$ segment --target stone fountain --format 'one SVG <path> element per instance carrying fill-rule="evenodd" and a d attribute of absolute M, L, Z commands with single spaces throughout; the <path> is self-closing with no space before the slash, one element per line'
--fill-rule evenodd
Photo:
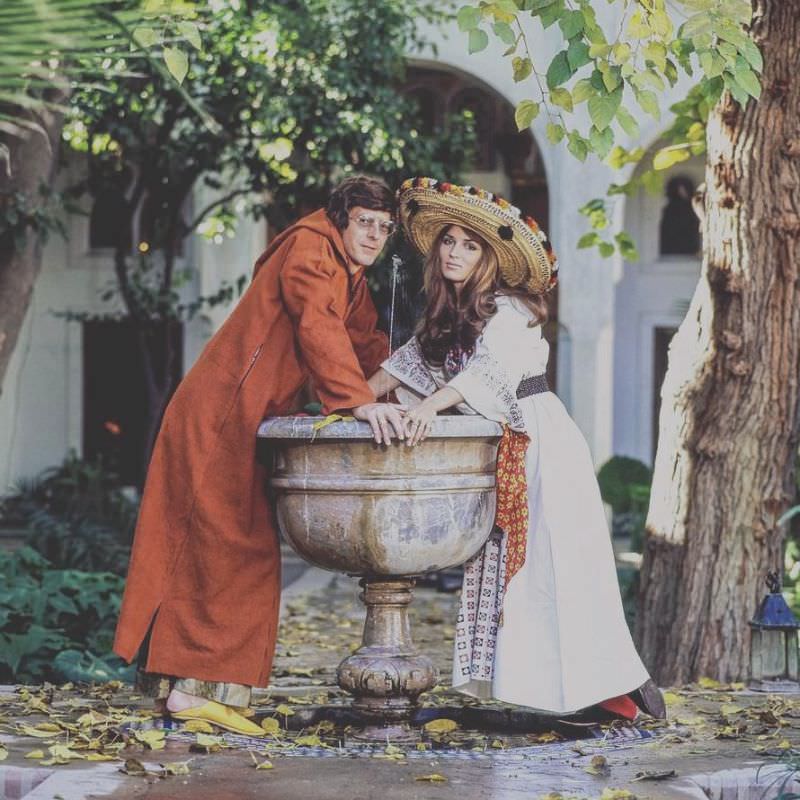
<path fill-rule="evenodd" d="M 501 426 L 477 416 L 439 416 L 434 422 L 429 437 L 415 448 L 396 441 L 390 446 L 377 446 L 368 423 L 342 420 L 317 430 L 321 417 L 286 417 L 267 419 L 257 433 L 273 454 L 270 482 L 280 531 L 298 554 L 316 566 L 361 577 L 366 614 L 362 646 L 339 664 L 337 675 L 339 686 L 354 696 L 352 707 L 367 725 L 360 735 L 364 740 L 411 739 L 415 735 L 408 725 L 420 694 L 434 688 L 439 676 L 431 660 L 414 647 L 407 610 L 413 598 L 414 576 L 464 563 L 479 550 L 492 530 L 495 511 L 495 461 Z"/>

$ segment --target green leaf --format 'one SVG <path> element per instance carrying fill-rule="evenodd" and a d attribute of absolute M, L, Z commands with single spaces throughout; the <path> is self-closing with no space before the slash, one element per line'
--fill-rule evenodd
<path fill-rule="evenodd" d="M 740 49 L 742 54 L 751 66 L 756 72 L 763 72 L 763 59 L 757 44 L 753 40 L 748 37 Z"/>
<path fill-rule="evenodd" d="M 498 21 L 493 24 L 493 32 L 505 45 L 514 45 L 516 42 L 516 37 L 510 25 L 506 22 L 502 21 Z"/>
<path fill-rule="evenodd" d="M 597 58 L 603 58 L 612 52 L 612 46 L 606 43 L 592 43 L 589 48 L 589 56 L 594 59 Z"/>
<path fill-rule="evenodd" d="M 145 26 L 141 26 L 134 29 L 132 36 L 135 42 L 144 49 L 146 49 L 154 45 L 160 41 L 160 35 L 157 31 L 150 27 Z"/>
<path fill-rule="evenodd" d="M 542 9 L 539 13 L 542 24 L 545 29 L 549 28 L 553 24 L 566 12 L 564 0 L 556 0 L 556 1 Z"/>
<path fill-rule="evenodd" d="M 516 0 L 496 0 L 493 4 L 495 12 L 498 10 L 503 13 L 509 15 L 516 15 L 519 10 Z"/>
<path fill-rule="evenodd" d="M 476 28 L 469 31 L 468 48 L 470 55 L 484 50 L 489 45 L 489 39 L 488 35 L 484 30 Z"/>
<path fill-rule="evenodd" d="M 661 42 L 651 41 L 644 47 L 643 54 L 645 59 L 650 61 L 659 69 L 663 71 L 666 67 L 667 49 Z"/>
<path fill-rule="evenodd" d="M 596 94 L 597 90 L 593 86 L 589 79 L 581 79 L 575 83 L 572 92 L 573 102 L 576 104 L 583 102 Z"/>
<path fill-rule="evenodd" d="M 635 96 L 638 103 L 643 110 L 658 120 L 660 119 L 660 109 L 657 97 L 654 92 L 647 90 L 634 90 Z"/>
<path fill-rule="evenodd" d="M 688 147 L 682 145 L 674 145 L 662 148 L 656 153 L 653 159 L 653 165 L 654 169 L 661 171 L 669 168 L 690 158 L 690 153 Z"/>
<path fill-rule="evenodd" d="M 637 10 L 630 19 L 627 28 L 627 34 L 634 39 L 643 39 L 648 38 L 652 35 L 652 30 L 641 10 Z"/>
<path fill-rule="evenodd" d="M 613 57 L 617 64 L 622 65 L 629 61 L 632 53 L 630 45 L 623 42 L 613 46 L 612 51 Z"/>
<path fill-rule="evenodd" d="M 559 20 L 559 26 L 565 39 L 570 40 L 578 34 L 582 32 L 584 28 L 584 14 L 580 11 L 570 11 L 563 15 Z"/>
<path fill-rule="evenodd" d="M 605 258 L 612 256 L 615 250 L 614 245 L 610 243 L 606 242 L 601 242 L 598 247 L 601 256 Z"/>
<path fill-rule="evenodd" d="M 749 93 L 738 83 L 734 74 L 726 70 L 722 75 L 725 87 L 739 104 L 743 107 L 746 105 L 749 99 Z"/>
<path fill-rule="evenodd" d="M 549 97 L 552 104 L 564 109 L 569 112 L 573 112 L 573 98 L 568 89 L 558 88 L 550 91 Z"/>
<path fill-rule="evenodd" d="M 587 233 L 580 237 L 577 244 L 577 249 L 586 249 L 597 245 L 601 240 L 597 232 L 592 231 Z"/>
<path fill-rule="evenodd" d="M 681 27 L 679 34 L 681 38 L 694 39 L 699 36 L 712 33 L 713 29 L 713 24 L 711 16 L 706 13 L 698 13 L 689 18 Z"/>
<path fill-rule="evenodd" d="M 740 50 L 744 48 L 749 38 L 742 28 L 725 20 L 719 23 L 714 32 L 721 38 L 734 45 Z"/>
<path fill-rule="evenodd" d="M 612 67 L 608 65 L 603 65 L 601 64 L 601 71 L 604 86 L 608 92 L 612 92 L 619 87 L 622 82 L 620 68 L 616 66 Z"/>
<path fill-rule="evenodd" d="M 188 59 L 185 53 L 181 50 L 175 47 L 164 47 L 163 54 L 166 66 L 178 84 L 181 84 L 188 71 Z"/>
<path fill-rule="evenodd" d="M 519 82 L 525 79 L 532 73 L 533 65 L 530 59 L 526 57 L 513 57 L 512 62 L 513 78 L 515 82 Z"/>
<path fill-rule="evenodd" d="M 753 72 L 745 59 L 741 57 L 738 57 L 734 73 L 737 83 L 751 96 L 757 100 L 761 94 L 761 86 L 757 75 Z"/>
<path fill-rule="evenodd" d="M 624 106 L 620 105 L 616 113 L 616 117 L 625 133 L 632 138 L 637 139 L 640 133 L 639 123 L 636 120 Z"/>
<path fill-rule="evenodd" d="M 622 87 L 607 95 L 595 96 L 589 99 L 588 108 L 590 117 L 595 127 L 600 131 L 606 130 L 614 118 L 621 103 L 623 92 Z"/>
<path fill-rule="evenodd" d="M 554 58 L 548 68 L 546 77 L 548 88 L 552 90 L 569 80 L 573 73 L 568 60 L 566 51 L 560 51 Z"/>
<path fill-rule="evenodd" d="M 529 100 L 523 100 L 517 106 L 515 112 L 515 121 L 519 132 L 527 129 L 538 115 L 540 111 L 540 107 L 539 103 Z"/>
<path fill-rule="evenodd" d="M 675 86 L 678 80 L 678 72 L 676 64 L 671 59 L 667 59 L 664 69 L 664 74 L 671 86 Z"/>
<path fill-rule="evenodd" d="M 601 160 L 606 158 L 610 152 L 614 142 L 614 135 L 613 131 L 610 127 L 600 130 L 593 125 L 590 130 L 589 141 L 592 149 L 598 156 Z"/>
<path fill-rule="evenodd" d="M 456 17 L 458 26 L 461 31 L 466 32 L 470 31 L 478 27 L 481 21 L 482 17 L 479 9 L 473 6 L 464 6 L 459 9 Z"/>
<path fill-rule="evenodd" d="M 671 19 L 665 10 L 657 8 L 651 16 L 650 21 L 653 31 L 665 41 L 667 41 L 673 38 L 674 27 Z"/>
<path fill-rule="evenodd" d="M 582 162 L 585 161 L 588 154 L 588 143 L 580 134 L 575 131 L 571 131 L 568 135 L 568 142 L 567 147 L 569 152 L 575 157 Z"/>
<path fill-rule="evenodd" d="M 638 251 L 635 243 L 631 236 L 624 232 L 620 232 L 614 237 L 621 255 L 625 259 L 629 261 L 639 261 L 639 256 Z"/>
<path fill-rule="evenodd" d="M 196 24 L 187 20 L 178 22 L 177 26 L 178 30 L 187 41 L 198 50 L 202 50 L 202 43 L 199 30 Z"/>
<path fill-rule="evenodd" d="M 720 10 L 725 16 L 732 19 L 742 25 L 749 25 L 752 20 L 752 6 L 750 0 L 721 0 L 721 5 Z"/>
<path fill-rule="evenodd" d="M 549 141 L 553 144 L 557 144 L 562 141 L 566 133 L 564 128 L 560 124 L 554 123 L 548 123 L 546 129 L 546 134 Z"/>
<path fill-rule="evenodd" d="M 570 67 L 574 73 L 578 69 L 591 61 L 589 54 L 589 47 L 582 39 L 574 39 L 569 45 L 567 52 L 567 57 Z"/>

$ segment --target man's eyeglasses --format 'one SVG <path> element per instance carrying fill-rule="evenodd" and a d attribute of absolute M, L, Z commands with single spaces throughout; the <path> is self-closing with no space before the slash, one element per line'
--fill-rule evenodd
<path fill-rule="evenodd" d="M 389 236 L 395 231 L 396 223 L 392 221 L 388 220 L 379 219 L 375 217 L 363 214 L 359 214 L 361 215 L 348 217 L 352 220 L 361 228 L 365 230 L 370 230 L 377 226 L 378 232 L 384 236 Z"/>

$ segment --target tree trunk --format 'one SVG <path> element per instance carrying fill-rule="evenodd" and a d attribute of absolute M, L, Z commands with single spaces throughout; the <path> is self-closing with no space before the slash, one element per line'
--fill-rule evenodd
<path fill-rule="evenodd" d="M 741 109 L 726 93 L 709 118 L 703 268 L 688 314 L 670 346 L 669 367 L 662 391 L 660 430 L 642 570 L 637 638 L 641 654 L 660 684 L 673 684 L 708 676 L 724 681 L 743 679 L 748 673 L 750 634 L 748 623 L 765 591 L 764 578 L 768 569 L 781 569 L 783 534 L 776 521 L 792 500 L 798 437 L 798 379 L 800 371 L 800 83 L 797 79 L 797 48 L 800 41 L 800 0 L 754 0 L 753 37 L 761 47 L 765 62 L 762 98 Z"/>
<path fill-rule="evenodd" d="M 41 268 L 42 242 L 36 231 L 28 229 L 25 245 L 18 247 L 12 240 L 0 241 L 0 390 L 32 297 L 34 285 Z M 0 168 L 0 187 L 3 191 L 17 192 L 27 196 L 32 204 L 37 201 L 41 184 L 51 188 L 55 178 L 63 119 L 60 113 L 44 109 L 35 119 L 47 134 L 47 139 L 42 133 L 30 132 L 24 139 L 7 135 L 2 139 L 10 151 L 10 177 Z M 65 102 L 66 95 L 54 90 L 47 99 L 57 103 Z M 32 118 L 27 112 L 16 111 L 17 115 Z"/>

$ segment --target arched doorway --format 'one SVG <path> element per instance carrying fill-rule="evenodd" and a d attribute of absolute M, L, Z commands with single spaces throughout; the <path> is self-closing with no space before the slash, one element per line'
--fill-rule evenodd
<path fill-rule="evenodd" d="M 408 67 L 403 92 L 418 102 L 427 131 L 442 126 L 448 117 L 466 110 L 471 111 L 475 119 L 477 139 L 473 163 L 469 165 L 464 176 L 465 181 L 501 195 L 527 215 L 534 217 L 545 231 L 549 231 L 549 199 L 547 182 L 540 150 L 530 130 L 517 131 L 512 103 L 472 75 L 438 65 L 416 63 Z M 554 389 L 557 385 L 558 300 L 557 288 L 551 295 L 550 320 L 543 331 L 551 346 L 547 378 Z"/>

